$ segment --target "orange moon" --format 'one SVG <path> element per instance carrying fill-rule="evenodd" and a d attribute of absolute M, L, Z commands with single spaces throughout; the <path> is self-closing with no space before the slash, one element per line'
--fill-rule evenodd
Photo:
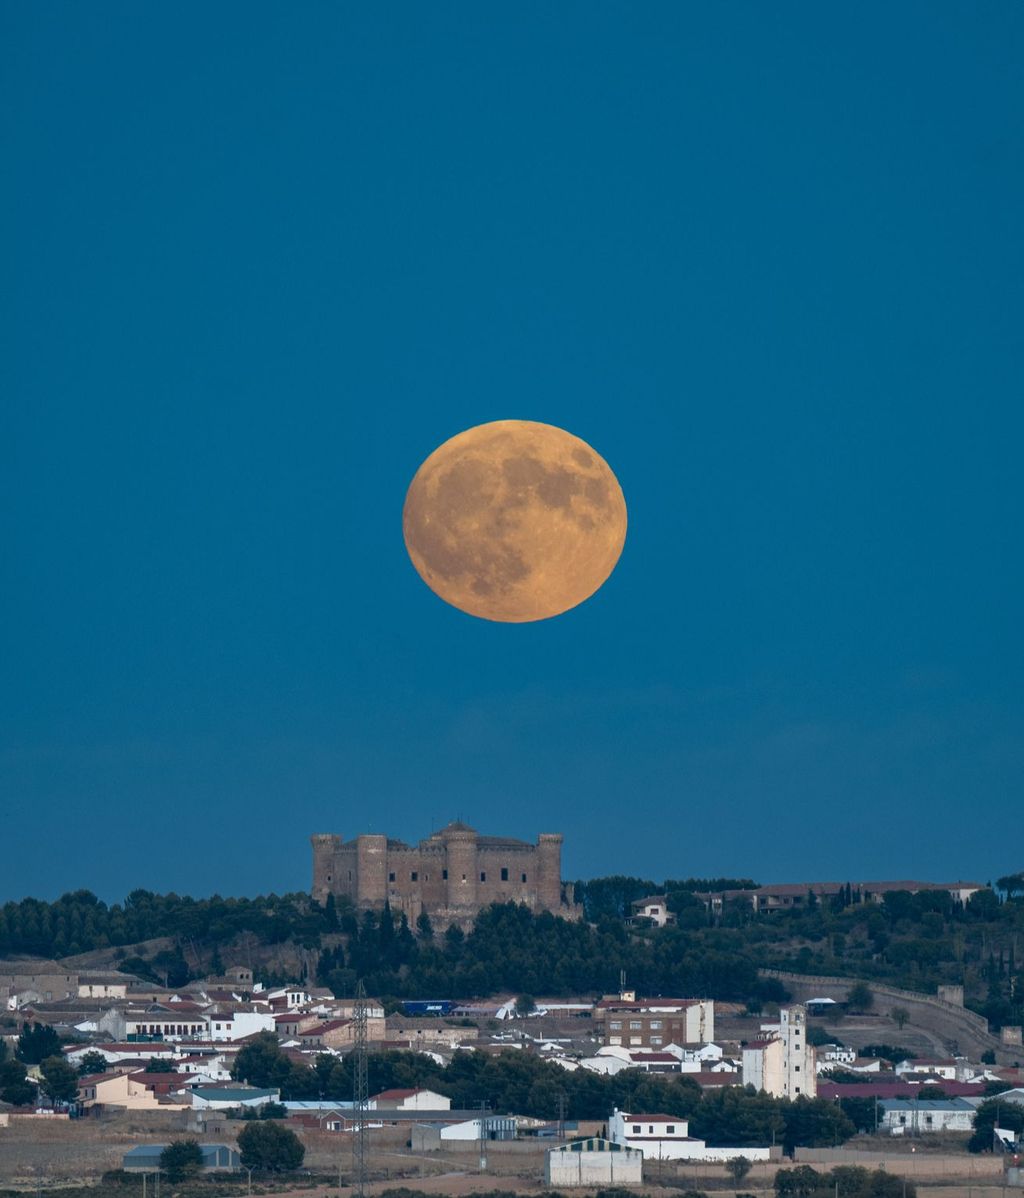
<path fill-rule="evenodd" d="M 556 426 L 529 421 L 507 420 L 478 425 L 444 442 L 421 465 L 408 488 L 403 513 L 403 532 L 408 553 L 421 578 L 443 600 L 466 613 L 496 622 L 527 622 L 549 618 L 577 606 L 597 591 L 613 571 L 624 545 L 627 523 L 625 500 L 615 475 L 601 456 L 585 442 Z"/>

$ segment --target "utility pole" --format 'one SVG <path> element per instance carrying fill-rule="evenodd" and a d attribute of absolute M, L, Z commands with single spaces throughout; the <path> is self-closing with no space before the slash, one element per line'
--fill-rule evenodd
<path fill-rule="evenodd" d="M 565 1137 L 565 1118 L 567 1099 L 564 1091 L 559 1091 L 558 1098 L 558 1137 L 560 1141 L 564 1141 Z"/>
<path fill-rule="evenodd" d="M 487 1168 L 486 1143 L 486 1103 L 481 1100 L 480 1105 L 479 1128 L 478 1146 L 479 1154 L 479 1168 L 481 1173 L 485 1172 Z"/>
<path fill-rule="evenodd" d="M 354 1092 L 353 1165 L 355 1194 L 360 1198 L 365 1198 L 367 1179 L 366 1152 L 366 1128 L 368 1105 L 367 1034 L 367 1004 L 364 984 L 361 978 L 357 984 L 354 1011 L 355 1035 L 354 1060 Z"/>

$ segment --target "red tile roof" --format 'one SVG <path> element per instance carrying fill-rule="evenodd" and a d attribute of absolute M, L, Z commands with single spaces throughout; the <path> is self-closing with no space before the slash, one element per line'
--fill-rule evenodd
<path fill-rule="evenodd" d="M 847 1097 L 909 1098 L 920 1094 L 921 1086 L 908 1083 L 885 1081 L 869 1081 L 861 1083 L 834 1083 L 819 1081 L 817 1088 L 818 1097 L 833 1101 L 840 1098 Z M 984 1092 L 984 1084 L 955 1082 L 943 1080 L 938 1083 L 948 1097 L 964 1097 L 981 1096 Z"/>
<path fill-rule="evenodd" d="M 349 1026 L 354 1021 L 346 1019 L 340 1019 L 324 1022 L 299 1033 L 300 1038 L 313 1037 Z"/>

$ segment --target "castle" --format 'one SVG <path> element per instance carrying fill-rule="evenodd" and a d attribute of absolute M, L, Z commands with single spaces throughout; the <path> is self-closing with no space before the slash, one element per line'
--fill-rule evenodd
<path fill-rule="evenodd" d="M 386 901 L 395 913 L 404 913 L 411 924 L 425 911 L 436 925 L 469 924 L 479 911 L 491 903 L 516 902 L 571 919 L 579 918 L 580 909 L 571 902 L 561 881 L 562 834 L 541 834 L 535 844 L 510 838 L 484 836 L 457 820 L 414 846 L 378 834 L 363 834 L 346 843 L 340 835 L 313 834 L 313 898 L 322 905 L 330 894 L 350 899 L 357 909 L 382 909 Z"/>

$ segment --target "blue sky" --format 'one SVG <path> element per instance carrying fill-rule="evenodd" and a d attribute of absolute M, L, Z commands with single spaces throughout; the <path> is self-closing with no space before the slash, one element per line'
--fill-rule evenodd
<path fill-rule="evenodd" d="M 0 14 L 3 282 L 0 342 L 0 899 L 87 886 L 112 899 L 136 886 L 206 895 L 307 888 L 311 831 L 379 831 L 414 840 L 457 815 L 494 834 L 566 833 L 565 874 L 752 875 L 761 880 L 992 877 L 1019 867 L 1022 749 L 1021 521 L 1024 11 L 1018 3 L 797 4 L 73 4 L 24 1 Z M 593 600 L 554 621 L 513 626 L 481 622 L 445 606 L 418 580 L 401 543 L 401 501 L 417 465 L 437 444 L 465 427 L 503 417 L 558 423 L 594 445 L 619 475 L 631 528 L 618 570 Z"/>

